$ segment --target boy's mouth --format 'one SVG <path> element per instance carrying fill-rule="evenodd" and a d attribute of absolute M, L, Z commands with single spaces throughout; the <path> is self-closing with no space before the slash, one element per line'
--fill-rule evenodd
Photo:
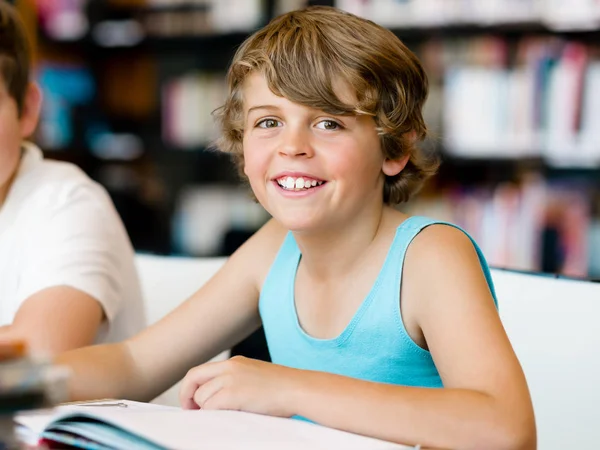
<path fill-rule="evenodd" d="M 321 185 L 326 181 L 318 180 L 306 177 L 299 177 L 285 176 L 280 178 L 276 179 L 277 184 L 285 190 L 293 191 L 297 191 L 308 190 Z"/>

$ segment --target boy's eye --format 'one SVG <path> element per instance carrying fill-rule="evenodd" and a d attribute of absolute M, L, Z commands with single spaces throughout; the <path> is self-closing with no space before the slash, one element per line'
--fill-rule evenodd
<path fill-rule="evenodd" d="M 325 130 L 336 130 L 341 128 L 341 125 L 335 121 L 331 120 L 323 120 L 317 124 L 317 128 L 319 128 Z"/>
<path fill-rule="evenodd" d="M 258 121 L 257 127 L 264 128 L 274 128 L 279 126 L 280 122 L 274 119 L 264 119 L 259 122 Z"/>

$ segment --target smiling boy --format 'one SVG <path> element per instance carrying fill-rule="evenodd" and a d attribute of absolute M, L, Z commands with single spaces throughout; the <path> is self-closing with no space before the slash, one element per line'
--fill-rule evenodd
<path fill-rule="evenodd" d="M 185 375 L 179 397 L 184 409 L 231 410 L 305 419 L 330 427 L 394 442 L 440 448 L 503 450 L 533 450 L 536 446 L 536 429 L 527 383 L 498 315 L 494 288 L 487 262 L 475 241 L 455 225 L 402 213 L 392 206 L 411 198 L 436 167 L 415 143 L 427 133 L 421 110 L 427 94 L 427 78 L 416 56 L 389 31 L 373 23 L 330 7 L 313 7 L 279 16 L 246 40 L 238 50 L 228 71 L 228 96 L 219 113 L 222 135 L 219 148 L 236 156 L 257 200 L 274 217 L 229 258 L 215 276 L 168 316 L 124 343 L 74 350 L 57 359 L 74 371 L 69 393 L 73 400 L 106 397 L 150 400 Z M 262 323 L 273 364 L 240 357 L 218 362 L 206 362 L 257 329 Z"/>

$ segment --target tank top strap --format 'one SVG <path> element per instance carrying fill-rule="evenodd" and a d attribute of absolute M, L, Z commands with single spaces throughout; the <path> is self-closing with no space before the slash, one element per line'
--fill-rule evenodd
<path fill-rule="evenodd" d="M 292 319 L 295 315 L 293 300 L 294 284 L 295 276 L 301 254 L 292 233 L 288 232 L 279 250 L 263 284 L 259 299 L 259 309 L 263 321 L 263 325 L 266 327 L 268 322 L 276 323 L 284 318 Z M 291 296 L 288 302 L 287 296 Z"/>
<path fill-rule="evenodd" d="M 397 281 L 392 283 L 393 286 L 400 287 L 403 266 L 407 250 L 414 238 L 424 229 L 432 225 L 445 225 L 453 227 L 463 232 L 471 241 L 477 253 L 480 264 L 494 300 L 498 307 L 497 300 L 492 278 L 488 264 L 479 246 L 469 234 L 459 226 L 455 224 L 422 216 L 411 216 L 399 225 L 398 227 L 384 266 L 385 272 L 380 275 L 391 278 Z"/>

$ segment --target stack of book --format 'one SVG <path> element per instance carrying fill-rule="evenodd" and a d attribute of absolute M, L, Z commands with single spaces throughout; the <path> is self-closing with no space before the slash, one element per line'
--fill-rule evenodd
<path fill-rule="evenodd" d="M 66 398 L 66 380 L 67 374 L 63 369 L 55 367 L 45 362 L 32 359 L 25 356 L 24 346 L 20 343 L 0 343 L 0 449 L 15 449 L 20 448 L 16 434 L 13 418 L 18 412 L 32 409 L 49 407 Z"/>

